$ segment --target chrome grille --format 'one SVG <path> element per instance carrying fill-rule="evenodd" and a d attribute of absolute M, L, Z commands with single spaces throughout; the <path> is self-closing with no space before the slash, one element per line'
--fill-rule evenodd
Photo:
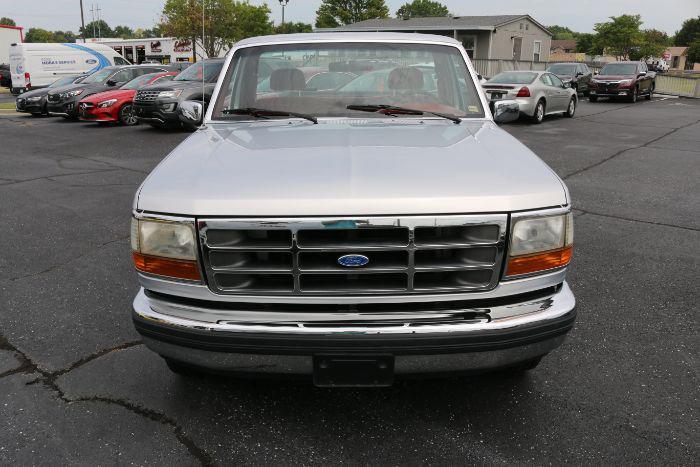
<path fill-rule="evenodd" d="M 201 253 L 208 284 L 214 293 L 229 295 L 292 295 L 418 294 L 480 291 L 492 289 L 498 284 L 506 237 L 507 215 L 498 215 L 341 219 L 203 219 L 198 221 Z M 359 267 L 342 266 L 338 259 L 346 255 L 360 255 L 370 259 L 366 265 Z"/>
<path fill-rule="evenodd" d="M 157 97 L 160 91 L 138 91 L 134 97 L 134 101 L 143 102 L 154 102 Z"/>

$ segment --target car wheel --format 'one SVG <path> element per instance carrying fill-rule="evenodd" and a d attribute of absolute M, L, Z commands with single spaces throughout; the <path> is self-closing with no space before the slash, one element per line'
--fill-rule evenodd
<path fill-rule="evenodd" d="M 630 97 L 629 96 L 629 101 L 632 103 L 636 103 L 638 99 L 639 89 L 636 87 L 635 87 Z"/>
<path fill-rule="evenodd" d="M 119 112 L 119 120 L 122 125 L 128 126 L 132 126 L 138 124 L 137 118 L 133 115 L 132 108 L 132 104 L 126 104 L 122 106 Z"/>
<path fill-rule="evenodd" d="M 573 96 L 570 101 L 566 112 L 565 115 L 570 118 L 573 118 L 575 114 L 576 108 L 576 100 Z"/>
<path fill-rule="evenodd" d="M 652 85 L 650 88 L 648 93 L 646 97 L 646 100 L 651 100 L 652 98 L 655 87 Z"/>
<path fill-rule="evenodd" d="M 597 96 L 593 96 L 589 95 L 589 102 L 590 102 L 594 103 L 598 101 L 598 97 Z"/>
<path fill-rule="evenodd" d="M 532 118 L 534 123 L 538 124 L 542 123 L 543 119 L 544 119 L 546 106 L 545 107 L 545 103 L 543 100 L 539 100 L 536 106 L 533 117 Z"/>

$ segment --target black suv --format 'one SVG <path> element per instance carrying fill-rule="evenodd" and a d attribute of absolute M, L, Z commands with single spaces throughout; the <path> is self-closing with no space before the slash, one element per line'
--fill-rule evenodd
<path fill-rule="evenodd" d="M 79 83 L 65 86 L 50 90 L 47 96 L 47 108 L 50 115 L 58 115 L 68 118 L 78 118 L 78 101 L 90 95 L 119 88 L 136 77 L 146 74 L 167 71 L 166 66 L 148 65 L 128 65 L 126 66 L 114 66 L 106 67 L 92 74 Z"/>
<path fill-rule="evenodd" d="M 557 63 L 550 66 L 546 71 L 556 75 L 565 83 L 570 83 L 571 87 L 577 91 L 577 93 L 584 93 L 584 95 L 588 95 L 588 93 L 593 74 L 587 65 L 582 63 Z"/>
<path fill-rule="evenodd" d="M 145 86 L 139 89 L 134 98 L 133 104 L 134 114 L 138 119 L 155 127 L 166 128 L 176 128 L 182 125 L 178 115 L 178 108 L 181 102 L 188 100 L 203 101 L 205 110 L 209 102 L 225 59 L 221 58 L 203 60 L 193 64 L 179 74 L 172 80 L 163 84 L 156 84 Z"/>

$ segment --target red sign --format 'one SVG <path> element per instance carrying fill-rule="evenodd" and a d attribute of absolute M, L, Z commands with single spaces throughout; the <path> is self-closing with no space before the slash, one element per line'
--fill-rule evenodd
<path fill-rule="evenodd" d="M 665 60 L 670 60 L 671 57 L 671 53 L 669 51 L 665 51 L 662 58 Z"/>
<path fill-rule="evenodd" d="M 192 51 L 192 46 L 190 41 L 188 40 L 179 40 L 181 41 L 176 41 L 174 45 L 174 52 L 188 52 Z"/>

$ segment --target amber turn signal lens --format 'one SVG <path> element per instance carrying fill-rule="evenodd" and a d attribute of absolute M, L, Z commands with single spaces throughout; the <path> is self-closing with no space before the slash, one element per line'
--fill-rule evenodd
<path fill-rule="evenodd" d="M 185 260 L 180 260 L 144 255 L 138 252 L 133 252 L 133 257 L 136 269 L 146 273 L 175 278 L 201 281 L 201 276 L 198 266 L 197 261 Z"/>
<path fill-rule="evenodd" d="M 517 257 L 509 259 L 507 267 L 507 276 L 513 276 L 538 272 L 565 266 L 570 262 L 573 250 L 572 245 L 564 248 L 552 251 L 524 256 Z"/>

